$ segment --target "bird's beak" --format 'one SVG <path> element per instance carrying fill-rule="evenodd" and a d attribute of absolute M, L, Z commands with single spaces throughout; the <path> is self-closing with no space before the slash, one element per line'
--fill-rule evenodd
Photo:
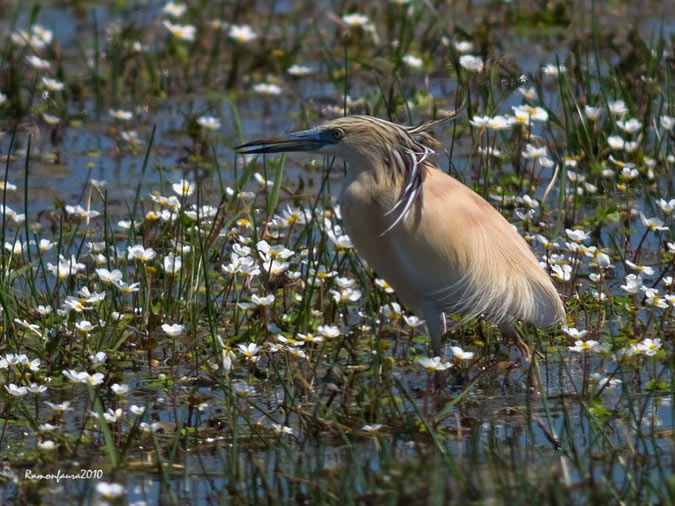
<path fill-rule="evenodd" d="M 283 137 L 260 139 L 237 146 L 233 149 L 242 154 L 276 153 L 280 152 L 301 151 L 316 151 L 325 145 L 333 142 L 328 138 L 328 132 L 315 128 L 313 129 L 291 133 Z"/>

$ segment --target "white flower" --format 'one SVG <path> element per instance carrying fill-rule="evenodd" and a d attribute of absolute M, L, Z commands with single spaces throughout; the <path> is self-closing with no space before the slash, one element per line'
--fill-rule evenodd
<path fill-rule="evenodd" d="M 66 370 L 62 371 L 63 375 L 67 377 L 71 382 L 76 383 L 81 383 L 85 384 L 89 383 L 93 385 L 101 383 L 104 377 L 102 373 L 97 373 L 93 376 L 89 375 L 86 371 L 78 372 L 72 369 L 67 371 Z"/>
<path fill-rule="evenodd" d="M 72 216 L 76 216 L 80 218 L 94 218 L 100 215 L 100 212 L 93 210 L 85 210 L 82 206 L 78 205 L 74 206 L 70 205 L 66 205 L 65 210 L 68 214 Z"/>
<path fill-rule="evenodd" d="M 442 361 L 440 357 L 435 357 L 431 358 L 419 358 L 418 363 L 428 371 L 432 372 L 445 370 L 453 366 L 450 362 Z"/>
<path fill-rule="evenodd" d="M 386 293 L 394 293 L 394 291 L 390 284 L 385 280 L 381 278 L 377 278 L 375 281 L 375 284 L 382 289 Z M 325 266 L 324 269 L 325 271 Z"/>
<path fill-rule="evenodd" d="M 640 342 L 637 346 L 638 350 L 646 355 L 651 356 L 655 355 L 658 350 L 661 349 L 662 344 L 660 338 L 650 339 L 652 338 L 647 338 Z"/>
<path fill-rule="evenodd" d="M 595 261 L 597 265 L 603 269 L 608 269 L 611 265 L 611 261 L 610 256 L 605 253 L 601 251 L 597 251 L 595 254 Z"/>
<path fill-rule="evenodd" d="M 180 18 L 186 11 L 188 7 L 184 4 L 180 3 L 176 3 L 172 1 L 170 1 L 163 7 L 162 12 L 175 18 Z"/>
<path fill-rule="evenodd" d="M 133 259 L 138 260 L 142 262 L 146 262 L 152 260 L 156 256 L 156 252 L 151 248 L 145 248 L 141 245 L 127 246 L 128 255 L 128 259 Z"/>
<path fill-rule="evenodd" d="M 584 182 L 584 187 L 587 193 L 588 193 L 592 194 L 597 192 L 598 188 L 597 186 L 587 182 Z"/>
<path fill-rule="evenodd" d="M 36 24 L 31 27 L 32 34 L 45 44 L 50 44 L 53 39 L 53 32 L 41 26 L 41 25 Z"/>
<path fill-rule="evenodd" d="M 121 138 L 126 142 L 133 146 L 139 146 L 144 142 L 140 138 L 138 132 L 134 130 L 126 130 L 121 132 Z"/>
<path fill-rule="evenodd" d="M 402 61 L 408 66 L 414 69 L 421 69 L 423 66 L 423 59 L 414 55 L 409 54 L 402 57 Z"/>
<path fill-rule="evenodd" d="M 527 100 L 533 101 L 538 100 L 538 96 L 536 88 L 534 86 L 526 87 L 521 85 L 518 89 L 518 92 L 522 94 Z M 521 84 L 526 83 L 526 76 L 522 75 L 521 74 L 520 79 Z"/>
<path fill-rule="evenodd" d="M 42 316 L 46 316 L 52 313 L 53 309 L 51 305 L 43 306 L 45 305 L 38 305 L 37 310 L 38 313 Z"/>
<path fill-rule="evenodd" d="M 163 324 L 162 329 L 165 333 L 171 337 L 176 337 L 181 336 L 185 329 L 185 325 L 179 324 Z"/>
<path fill-rule="evenodd" d="M 640 218 L 644 226 L 650 231 L 664 231 L 670 229 L 666 226 L 664 226 L 664 222 L 660 219 L 656 217 L 651 218 L 647 219 L 644 214 L 640 211 Z"/>
<path fill-rule="evenodd" d="M 215 117 L 211 116 L 203 116 L 197 119 L 197 123 L 206 129 L 211 130 L 217 130 L 221 128 L 221 123 L 219 119 Z"/>
<path fill-rule="evenodd" d="M 583 341 L 581 340 L 576 340 L 574 346 L 569 347 L 570 350 L 576 352 L 587 352 L 595 350 L 599 346 L 599 342 L 594 340 Z"/>
<path fill-rule="evenodd" d="M 664 214 L 671 214 L 672 212 L 675 208 L 675 198 L 668 201 L 664 199 L 658 199 L 656 202 L 659 207 Z"/>
<path fill-rule="evenodd" d="M 278 434 L 286 434 L 290 435 L 293 434 L 293 429 L 290 427 L 275 423 L 272 423 L 272 427 L 274 431 Z"/>
<path fill-rule="evenodd" d="M 633 270 L 641 274 L 646 274 L 644 275 L 650 276 L 654 274 L 654 269 L 650 266 L 645 266 L 636 264 L 629 260 L 626 260 L 625 262 L 627 266 L 631 268 Z"/>
<path fill-rule="evenodd" d="M 297 333 L 298 336 L 301 341 L 301 342 L 310 343 L 316 342 L 317 343 L 324 342 L 324 340 L 323 336 L 317 335 L 313 333 L 303 334 L 305 333 Z"/>
<path fill-rule="evenodd" d="M 35 394 L 33 395 L 38 395 L 46 391 L 47 390 L 47 386 L 43 385 L 39 385 L 36 383 L 31 383 L 30 387 L 26 387 L 29 392 Z"/>
<path fill-rule="evenodd" d="M 100 351 L 95 354 L 89 356 L 90 361 L 91 361 L 94 366 L 102 364 L 107 360 L 107 355 L 104 351 Z"/>
<path fill-rule="evenodd" d="M 272 304 L 275 298 L 273 294 L 270 294 L 266 296 L 260 297 L 259 298 L 256 294 L 252 294 L 251 299 L 251 301 L 255 304 L 259 306 L 268 306 Z"/>
<path fill-rule="evenodd" d="M 146 408 L 143 405 L 143 407 L 135 405 L 130 405 L 129 409 L 131 413 L 137 416 L 142 416 L 144 413 Z"/>
<path fill-rule="evenodd" d="M 473 43 L 469 41 L 458 41 L 454 42 L 454 44 L 455 49 L 460 53 L 465 53 L 469 52 L 473 50 Z"/>
<path fill-rule="evenodd" d="M 289 263 L 285 262 L 275 259 L 270 262 L 268 261 L 263 262 L 263 267 L 264 271 L 272 275 L 278 275 L 286 271 L 289 267 Z"/>
<path fill-rule="evenodd" d="M 44 86 L 50 91 L 54 91 L 54 92 L 63 90 L 65 84 L 57 80 L 44 76 L 41 78 Z"/>
<path fill-rule="evenodd" d="M 22 255 L 23 251 L 27 248 L 20 240 L 16 240 L 13 244 L 6 241 L 4 246 L 6 250 L 12 252 L 12 255 L 18 256 Z"/>
<path fill-rule="evenodd" d="M 621 176 L 625 179 L 630 180 L 634 179 L 639 176 L 639 171 L 636 169 L 632 169 L 628 167 L 623 167 L 621 171 Z"/>
<path fill-rule="evenodd" d="M 451 346 L 451 349 L 453 354 L 453 358 L 456 358 L 460 360 L 469 360 L 473 358 L 475 353 L 471 352 L 467 352 L 463 351 L 460 347 L 455 346 Z"/>
<path fill-rule="evenodd" d="M 336 326 L 326 325 L 318 325 L 317 331 L 323 336 L 329 338 L 333 338 L 338 337 L 341 333 L 340 329 Z"/>
<path fill-rule="evenodd" d="M 384 426 L 380 424 L 368 424 L 361 427 L 362 431 L 371 433 L 379 431 Z"/>
<path fill-rule="evenodd" d="M 562 326 L 562 331 L 568 336 L 577 339 L 582 339 L 587 335 L 588 331 L 586 330 L 579 330 L 575 328 L 571 328 L 564 325 Z"/>
<path fill-rule="evenodd" d="M 671 130 L 675 124 L 675 118 L 672 117 L 667 115 L 664 115 L 660 117 L 660 124 L 663 129 L 667 131 Z"/>
<path fill-rule="evenodd" d="M 50 440 L 46 440 L 38 443 L 38 447 L 43 450 L 50 451 L 55 449 L 59 446 L 52 441 Z"/>
<path fill-rule="evenodd" d="M 86 373 L 83 373 L 87 375 L 85 383 L 87 383 L 93 386 L 95 386 L 99 385 L 103 382 L 104 376 L 104 374 L 100 373 L 96 373 L 92 375 L 90 375 Z"/>
<path fill-rule="evenodd" d="M 193 194 L 196 188 L 195 184 L 188 180 L 183 179 L 179 182 L 172 185 L 172 189 L 177 195 L 182 196 L 189 196 Z"/>
<path fill-rule="evenodd" d="M 38 244 L 38 248 L 41 253 L 44 253 L 50 250 L 54 247 L 55 243 L 46 239 L 40 239 L 39 243 Z"/>
<path fill-rule="evenodd" d="M 27 387 L 23 386 L 18 386 L 12 383 L 3 385 L 8 394 L 14 397 L 21 397 L 29 393 Z"/>
<path fill-rule="evenodd" d="M 551 267 L 552 272 L 552 276 L 557 279 L 564 282 L 569 281 L 571 278 L 572 266 L 568 264 L 562 265 L 556 264 Z"/>
<path fill-rule="evenodd" d="M 620 120 L 616 121 L 617 126 L 623 130 L 628 133 L 634 133 L 642 128 L 642 124 L 637 118 L 632 118 L 624 122 Z"/>
<path fill-rule="evenodd" d="M 123 275 L 121 271 L 117 269 L 110 271 L 104 268 L 100 268 L 95 271 L 99 278 L 103 284 L 112 284 L 122 280 Z"/>
<path fill-rule="evenodd" d="M 625 279 L 625 284 L 621 285 L 621 289 L 631 294 L 635 294 L 639 292 L 642 286 L 642 278 L 634 274 L 628 274 Z"/>
<path fill-rule="evenodd" d="M 490 118 L 487 124 L 488 128 L 495 130 L 502 130 L 510 128 L 515 122 L 515 118 L 501 115 L 497 115 L 491 118 Z"/>
<path fill-rule="evenodd" d="M 91 324 L 88 320 L 81 320 L 75 324 L 75 327 L 79 330 L 85 333 L 87 333 L 91 331 L 96 328 L 96 325 Z"/>
<path fill-rule="evenodd" d="M 116 383 L 111 386 L 111 389 L 115 395 L 121 396 L 125 395 L 130 391 L 130 387 L 128 385 L 124 384 L 121 385 Z"/>
<path fill-rule="evenodd" d="M 287 248 L 282 244 L 271 246 L 264 240 L 260 240 L 256 245 L 258 251 L 263 260 L 267 260 L 279 258 L 285 260 L 289 258 L 294 255 L 293 251 Z"/>
<path fill-rule="evenodd" d="M 0 214 L 4 214 L 6 216 L 14 222 L 20 224 L 25 222 L 25 215 L 16 213 L 15 211 L 8 206 L 4 206 L 0 203 Z"/>
<path fill-rule="evenodd" d="M 402 309 L 399 303 L 394 302 L 389 304 L 384 305 L 381 309 L 381 311 L 384 317 L 390 320 L 397 320 L 401 318 L 402 314 Z"/>
<path fill-rule="evenodd" d="M 664 309 L 668 307 L 668 303 L 664 298 L 659 295 L 659 291 L 654 288 L 642 287 L 642 289 L 645 293 L 645 296 L 647 305 L 660 309 Z"/>
<path fill-rule="evenodd" d="M 60 279 L 64 279 L 69 276 L 85 270 L 86 266 L 82 263 L 77 261 L 77 260 L 73 255 L 69 260 L 60 255 L 58 265 L 54 265 L 50 263 L 47 263 L 47 268 L 50 273 L 57 275 Z"/>
<path fill-rule="evenodd" d="M 567 172 L 567 176 L 570 181 L 574 183 L 579 183 L 584 182 L 585 178 L 586 177 L 582 175 L 577 173 L 570 169 L 568 169 Z"/>
<path fill-rule="evenodd" d="M 159 422 L 154 422 L 150 424 L 146 422 L 143 422 L 139 424 L 139 428 L 144 432 L 146 433 L 155 432 L 161 427 Z"/>
<path fill-rule="evenodd" d="M 482 71 L 484 67 L 484 63 L 481 58 L 473 55 L 462 55 L 459 59 L 460 65 L 469 71 L 478 72 Z"/>
<path fill-rule="evenodd" d="M 111 109 L 110 108 L 109 113 L 114 119 L 125 121 L 132 119 L 133 115 L 133 113 L 129 111 L 121 110 L 115 110 Z"/>
<path fill-rule="evenodd" d="M 559 246 L 557 242 L 553 241 L 551 241 L 544 236 L 540 234 L 539 234 L 535 237 L 538 241 L 545 249 L 550 250 L 554 248 Z"/>
<path fill-rule="evenodd" d="M 355 27 L 368 28 L 370 25 L 370 21 L 368 17 L 364 15 L 357 13 L 351 13 L 353 14 L 342 15 L 342 21 L 350 27 Z"/>
<path fill-rule="evenodd" d="M 544 108 L 538 106 L 534 107 L 527 105 L 520 105 L 518 106 L 513 106 L 515 120 L 519 123 L 527 125 L 533 121 L 548 121 L 548 114 Z"/>
<path fill-rule="evenodd" d="M 414 315 L 408 316 L 403 314 L 403 318 L 406 324 L 411 328 L 416 328 L 425 324 L 425 321 L 418 318 L 418 317 Z"/>
<path fill-rule="evenodd" d="M 258 93 L 269 95 L 280 95 L 282 91 L 281 87 L 275 84 L 267 83 L 259 83 L 253 86 L 253 90 Z"/>
<path fill-rule="evenodd" d="M 313 69 L 307 66 L 293 64 L 287 69 L 287 73 L 291 75 L 299 77 L 309 75 L 315 72 Z"/>
<path fill-rule="evenodd" d="M 522 153 L 523 158 L 528 159 L 538 159 L 547 156 L 547 149 L 545 146 L 538 148 L 529 143 L 525 145 L 525 149 Z"/>
<path fill-rule="evenodd" d="M 228 36 L 232 39 L 240 43 L 246 43 L 256 39 L 258 35 L 247 25 L 230 25 L 228 32 Z"/>
<path fill-rule="evenodd" d="M 561 73 L 566 72 L 566 68 L 563 64 L 558 65 L 554 64 L 547 64 L 542 68 L 543 74 L 552 77 L 557 77 Z"/>
<path fill-rule="evenodd" d="M 590 105 L 586 105 L 585 107 L 584 105 L 584 111 L 588 119 L 592 121 L 597 121 L 601 115 L 603 110 L 602 108 L 589 106 Z"/>
<path fill-rule="evenodd" d="M 70 407 L 70 403 L 69 401 L 65 401 L 62 403 L 58 404 L 52 403 L 48 401 L 45 401 L 45 404 L 55 411 L 59 412 L 72 411 L 72 408 Z"/>
<path fill-rule="evenodd" d="M 615 101 L 609 101 L 608 104 L 610 112 L 613 116 L 621 116 L 628 112 L 628 110 L 623 100 L 617 100 Z"/>
<path fill-rule="evenodd" d="M 96 486 L 96 491 L 102 496 L 108 499 L 115 499 L 121 497 L 126 493 L 126 489 L 122 485 L 115 483 L 99 482 Z"/>
<path fill-rule="evenodd" d="M 543 157 L 539 159 L 539 163 L 542 168 L 550 168 L 554 166 L 554 162 L 548 157 Z"/>
<path fill-rule="evenodd" d="M 340 291 L 332 290 L 328 291 L 333 297 L 336 302 L 354 302 L 360 299 L 362 294 L 360 290 L 356 289 L 349 288 L 345 288 Z"/>
<path fill-rule="evenodd" d="M 611 389 L 616 387 L 623 383 L 621 380 L 617 378 L 602 377 L 601 373 L 594 373 L 589 377 L 598 383 L 598 387 L 603 388 Z"/>
<path fill-rule="evenodd" d="M 168 29 L 173 36 L 179 39 L 187 41 L 193 41 L 195 37 L 196 32 L 196 28 L 191 25 L 184 25 L 174 24 L 168 21 L 169 20 L 164 20 L 162 24 Z"/>
<path fill-rule="evenodd" d="M 586 232 L 582 230 L 578 230 L 566 229 L 566 233 L 569 238 L 573 241 L 578 243 L 586 241 L 590 237 L 590 233 Z"/>
<path fill-rule="evenodd" d="M 623 139 L 619 136 L 613 135 L 614 136 L 609 136 L 607 140 L 610 147 L 611 148 L 615 150 L 620 150 L 624 148 L 625 143 Z"/>
<path fill-rule="evenodd" d="M 164 271 L 168 274 L 175 274 L 179 273 L 182 267 L 182 258 L 179 256 L 173 254 L 169 254 L 164 257 L 163 262 L 163 267 Z"/>
<path fill-rule="evenodd" d="M 26 59 L 30 65 L 34 68 L 44 70 L 49 69 L 51 66 L 50 62 L 39 57 L 35 55 L 29 55 Z"/>
<path fill-rule="evenodd" d="M 486 127 L 491 119 L 487 116 L 473 116 L 469 121 L 471 125 L 472 125 L 479 128 Z"/>
<path fill-rule="evenodd" d="M 356 285 L 356 281 L 352 278 L 343 277 L 339 277 L 335 279 L 337 284 L 340 288 L 354 288 Z"/>
<path fill-rule="evenodd" d="M 253 359 L 261 348 L 254 342 L 250 342 L 248 345 L 244 344 L 237 344 L 240 351 L 245 357 L 249 359 Z"/>

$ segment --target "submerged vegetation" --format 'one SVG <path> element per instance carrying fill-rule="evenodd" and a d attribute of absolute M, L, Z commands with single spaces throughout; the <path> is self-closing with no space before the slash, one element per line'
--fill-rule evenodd
<path fill-rule="evenodd" d="M 3 165 L 0 276 L 0 495 L 2 502 L 316 504 L 448 503 L 667 504 L 675 502 L 673 399 L 675 274 L 674 187 L 673 19 L 661 2 L 488 1 L 430 2 L 407 0 L 360 3 L 358 10 L 343 2 L 120 2 L 97 5 L 76 2 L 4 3 L 0 20 L 0 144 Z M 448 333 L 445 357 L 432 357 L 424 322 L 401 307 L 389 285 L 363 262 L 342 229 L 336 198 L 344 171 L 341 161 L 305 156 L 237 156 L 231 148 L 252 137 L 303 128 L 342 114 L 365 113 L 409 124 L 446 115 L 466 103 L 458 119 L 438 128 L 437 164 L 488 199 L 520 230 L 555 281 L 567 308 L 566 324 L 543 331 L 521 326 L 522 335 L 541 353 L 538 369 L 503 345 L 499 330 L 485 321 L 470 322 Z M 438 370 L 447 373 L 447 387 L 434 391 L 431 378 Z"/>

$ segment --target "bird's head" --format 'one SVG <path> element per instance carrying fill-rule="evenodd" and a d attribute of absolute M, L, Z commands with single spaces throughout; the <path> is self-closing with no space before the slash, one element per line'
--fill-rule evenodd
<path fill-rule="evenodd" d="M 282 137 L 255 140 L 236 147 L 237 151 L 242 154 L 273 153 L 297 151 L 317 152 L 337 156 L 348 161 L 355 161 L 364 157 L 369 158 L 391 152 L 391 150 L 403 146 L 417 151 L 415 144 L 430 144 L 432 139 L 422 127 L 405 127 L 383 120 L 368 116 L 354 115 L 331 120 L 309 130 L 294 132 Z"/>

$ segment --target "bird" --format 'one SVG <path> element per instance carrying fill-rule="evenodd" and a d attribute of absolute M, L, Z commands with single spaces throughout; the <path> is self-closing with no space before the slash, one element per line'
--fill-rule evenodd
<path fill-rule="evenodd" d="M 531 353 L 513 324 L 518 320 L 531 323 L 536 327 L 548 327 L 565 319 L 564 305 L 549 275 L 541 266 L 527 243 L 510 223 L 489 203 L 477 193 L 438 167 L 431 158 L 440 144 L 432 135 L 432 129 L 449 118 L 424 122 L 416 126 L 405 126 L 371 116 L 350 115 L 327 121 L 308 130 L 294 132 L 281 137 L 259 139 L 234 147 L 240 154 L 262 154 L 288 152 L 314 152 L 338 157 L 346 162 L 347 170 L 339 198 L 342 222 L 356 249 L 378 275 L 387 281 L 407 308 L 425 320 L 434 356 L 442 357 L 442 338 L 448 329 L 448 315 L 461 315 L 460 323 L 479 318 L 487 319 L 498 325 L 505 339 L 512 339 L 524 354 Z"/>

